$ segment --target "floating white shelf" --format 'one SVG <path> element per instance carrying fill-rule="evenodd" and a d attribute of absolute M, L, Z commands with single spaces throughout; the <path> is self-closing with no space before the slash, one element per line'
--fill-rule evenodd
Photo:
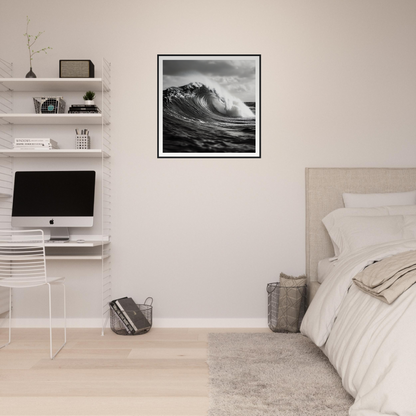
<path fill-rule="evenodd" d="M 102 114 L 65 114 L 67 113 L 59 114 L 22 114 L 9 113 L 5 114 L 0 114 L 0 122 L 23 125 L 50 125 L 81 124 L 100 125 L 104 122 L 105 125 L 106 123 L 103 119 Z"/>
<path fill-rule="evenodd" d="M 108 158 L 109 156 L 107 153 L 99 149 L 65 149 L 43 150 L 28 150 L 28 151 L 9 149 L 0 149 L 0 155 L 12 157 L 31 158 L 73 158 L 71 157 L 80 158 L 102 158 L 100 157 Z"/>
<path fill-rule="evenodd" d="M 109 255 L 46 255 L 46 260 L 61 260 L 59 261 L 66 260 L 64 261 L 71 260 L 102 260 L 106 258 L 109 258 Z"/>
<path fill-rule="evenodd" d="M 63 248 L 61 247 L 67 248 L 72 247 L 80 248 L 95 247 L 105 245 L 110 243 L 107 241 L 98 241 L 100 240 L 90 241 L 86 240 L 86 241 L 82 243 L 78 243 L 77 241 L 59 242 L 45 242 L 45 248 L 52 248 L 50 247 L 59 248 Z"/>
<path fill-rule="evenodd" d="M 102 78 L 37 78 L 33 79 L 25 78 L 0 78 L 0 85 L 10 90 L 17 92 L 35 92 L 37 91 L 42 92 L 69 91 L 79 91 L 84 92 L 88 90 L 101 90 L 102 84 L 103 83 L 105 92 L 110 90 L 104 83 Z"/>
<path fill-rule="evenodd" d="M 63 241 L 59 241 L 55 242 L 45 241 L 45 248 L 88 248 L 101 246 L 109 244 L 109 241 L 95 240 L 90 240 L 92 241 L 87 240 L 81 243 L 72 240 L 67 242 Z M 18 242 L 12 244 L 17 247 L 27 246 L 31 242 L 29 241 L 24 243 Z M 0 244 L 0 247 L 5 245 L 6 244 Z M 13 243 L 7 243 L 6 245 L 9 245 Z"/>

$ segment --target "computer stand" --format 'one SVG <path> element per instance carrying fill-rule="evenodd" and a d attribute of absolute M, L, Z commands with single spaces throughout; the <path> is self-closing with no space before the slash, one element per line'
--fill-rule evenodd
<path fill-rule="evenodd" d="M 56 228 L 50 228 L 50 241 L 68 241 L 70 238 L 69 233 L 69 229 L 66 227 L 60 227 Z"/>

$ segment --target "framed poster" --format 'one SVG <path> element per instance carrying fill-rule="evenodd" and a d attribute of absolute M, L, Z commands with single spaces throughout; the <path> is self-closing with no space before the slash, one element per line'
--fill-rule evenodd
<path fill-rule="evenodd" d="M 260 158 L 260 75 L 261 55 L 158 55 L 158 158 L 165 158 L 236 158 Z"/>

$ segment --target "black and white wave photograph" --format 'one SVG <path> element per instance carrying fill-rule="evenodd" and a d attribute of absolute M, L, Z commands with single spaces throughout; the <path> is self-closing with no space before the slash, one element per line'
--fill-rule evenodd
<path fill-rule="evenodd" d="M 237 157 L 260 158 L 260 55 L 158 55 L 158 157 Z"/>

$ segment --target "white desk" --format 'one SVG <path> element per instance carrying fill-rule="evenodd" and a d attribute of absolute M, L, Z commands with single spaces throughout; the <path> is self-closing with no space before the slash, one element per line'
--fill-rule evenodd
<path fill-rule="evenodd" d="M 105 245 L 110 243 L 107 241 L 98 241 L 96 240 L 92 241 L 86 240 L 83 242 L 78 242 L 75 240 L 70 240 L 68 241 L 45 241 L 45 248 L 52 247 L 57 247 L 55 248 L 64 247 L 75 247 L 79 248 L 88 247 L 95 247 Z"/>
<path fill-rule="evenodd" d="M 110 244 L 108 241 L 91 241 L 87 240 L 82 243 L 70 240 L 66 242 L 62 241 L 52 242 L 51 241 L 45 242 L 46 260 L 101 260 L 110 256 L 104 250 L 96 251 L 90 249 L 103 246 Z M 86 254 L 82 252 L 86 250 Z"/>

